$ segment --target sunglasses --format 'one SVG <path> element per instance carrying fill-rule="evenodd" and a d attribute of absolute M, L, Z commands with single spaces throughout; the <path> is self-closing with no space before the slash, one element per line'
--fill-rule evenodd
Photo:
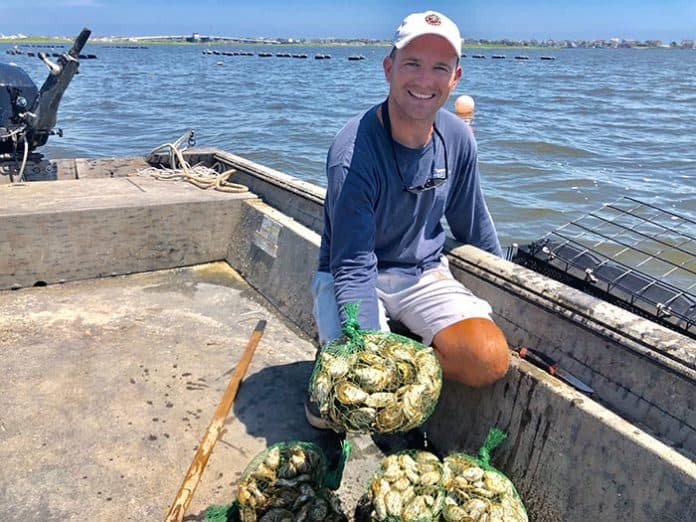
<path fill-rule="evenodd" d="M 397 172 L 406 191 L 410 193 L 416 194 L 434 189 L 445 183 L 449 175 L 448 162 L 446 145 L 442 135 L 433 123 L 434 132 L 442 143 L 445 163 L 444 176 L 438 176 L 434 162 L 431 171 L 431 177 L 425 181 L 422 185 L 407 186 L 397 160 L 395 144 L 392 136 L 391 125 L 388 109 L 388 99 L 382 103 L 382 113 L 385 129 L 388 135 L 390 142 L 392 154 Z"/>

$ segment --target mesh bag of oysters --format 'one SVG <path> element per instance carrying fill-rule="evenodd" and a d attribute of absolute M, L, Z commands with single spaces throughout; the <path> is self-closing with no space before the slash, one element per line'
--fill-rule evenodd
<path fill-rule="evenodd" d="M 502 473 L 490 465 L 490 452 L 506 439 L 507 434 L 494 428 L 490 430 L 483 446 L 479 449 L 478 456 L 474 457 L 464 453 L 452 453 L 444 458 L 444 485 L 446 493 L 441 519 L 447 522 L 482 521 L 527 522 L 528 518 L 524 505 L 512 482 Z"/>
<path fill-rule="evenodd" d="M 440 461 L 436 455 L 424 450 L 405 450 L 384 458 L 379 468 L 371 477 L 366 494 L 360 500 L 355 519 L 360 522 L 433 522 L 437 521 L 456 522 L 528 522 L 525 508 L 512 482 L 502 473 L 490 465 L 490 452 L 506 438 L 506 433 L 492 428 L 476 457 L 463 453 L 455 452 Z"/>
<path fill-rule="evenodd" d="M 405 450 L 388 456 L 383 459 L 379 468 L 371 477 L 366 495 L 361 499 L 356 520 L 366 520 L 382 522 L 423 522 L 438 521 L 444 504 L 445 496 L 444 482 L 445 478 L 444 467 L 436 455 L 424 450 Z"/>
<path fill-rule="evenodd" d="M 318 355 L 310 380 L 309 390 L 310 398 L 318 407 L 321 415 L 338 432 L 375 433 L 393 433 L 406 432 L 423 424 L 433 411 L 438 401 L 442 385 L 442 374 L 440 365 L 432 348 L 400 335 L 388 332 L 361 329 L 357 323 L 358 303 L 350 303 L 344 307 L 346 321 L 343 327 L 343 336 L 328 343 Z"/>
<path fill-rule="evenodd" d="M 293 522 L 297 521 L 318 522 L 343 522 L 348 520 L 342 509 L 340 501 L 334 491 L 339 487 L 344 467 L 350 451 L 349 443 L 343 443 L 341 457 L 335 470 L 329 470 L 326 457 L 317 445 L 307 442 L 285 442 L 275 444 L 260 453 L 248 464 L 239 481 L 236 499 L 230 506 L 211 506 L 206 512 L 207 522 Z"/>

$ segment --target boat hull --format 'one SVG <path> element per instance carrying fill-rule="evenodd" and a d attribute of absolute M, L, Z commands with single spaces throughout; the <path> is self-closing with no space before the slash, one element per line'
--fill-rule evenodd
<path fill-rule="evenodd" d="M 694 415 L 693 344 L 686 337 L 474 248 L 451 245 L 448 252 L 454 275 L 493 305 L 496 318 L 512 345 L 524 344 L 556 356 L 563 365 L 597 390 L 597 400 L 589 398 L 515 356 L 507 376 L 496 385 L 479 391 L 446 382 L 441 401 L 425 428 L 433 448 L 442 453 L 452 450 L 475 451 L 492 425 L 505 430 L 511 435 L 492 460 L 516 482 L 534 520 L 696 520 L 696 467 L 692 454 Z M 238 169 L 232 181 L 248 185 L 250 192 L 237 194 L 203 191 L 187 184 L 161 182 L 134 176 L 115 180 L 81 176 L 79 181 L 37 183 L 21 188 L 0 187 L 6 194 L 1 240 L 9 246 L 0 257 L 0 286 L 7 288 L 157 270 L 214 261 L 226 261 L 279 312 L 312 340 L 317 337 L 311 314 L 310 280 L 318 257 L 324 190 L 231 154 L 205 149 L 189 151 L 189 160 Z"/>

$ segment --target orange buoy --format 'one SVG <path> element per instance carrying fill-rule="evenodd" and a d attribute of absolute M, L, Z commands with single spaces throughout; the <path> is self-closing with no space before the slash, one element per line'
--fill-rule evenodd
<path fill-rule="evenodd" d="M 475 109 L 475 103 L 472 97 L 468 95 L 460 95 L 455 101 L 454 109 L 456 114 L 463 119 L 469 124 L 473 121 Z"/>

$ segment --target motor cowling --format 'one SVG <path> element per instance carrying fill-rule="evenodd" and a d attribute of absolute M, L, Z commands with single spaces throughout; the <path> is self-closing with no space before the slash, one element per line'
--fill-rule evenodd
<path fill-rule="evenodd" d="M 12 137 L 14 131 L 23 126 L 24 121 L 21 115 L 34 105 L 38 97 L 39 90 L 28 74 L 18 66 L 0 63 L 0 154 L 12 152 L 14 147 Z M 43 139 L 43 143 L 36 145 L 43 145 L 47 138 L 47 134 Z"/>

